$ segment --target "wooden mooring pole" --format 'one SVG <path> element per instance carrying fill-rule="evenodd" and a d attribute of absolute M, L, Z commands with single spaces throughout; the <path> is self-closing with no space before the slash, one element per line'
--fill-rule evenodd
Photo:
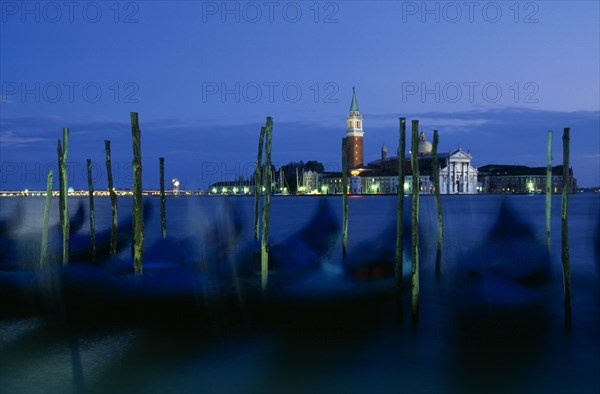
<path fill-rule="evenodd" d="M 262 126 L 260 132 L 257 159 L 257 164 L 255 173 L 254 190 L 254 238 L 257 242 L 259 235 L 259 222 L 260 194 L 262 183 L 261 179 L 262 167 L 262 160 L 264 141 L 266 128 Z"/>
<path fill-rule="evenodd" d="M 568 196 L 570 189 L 571 182 L 570 177 L 569 161 L 570 141 L 570 128 L 564 128 L 563 137 L 563 168 L 562 191 L 561 227 L 562 237 L 562 256 L 563 278 L 565 313 L 565 321 L 568 326 L 571 322 L 571 289 L 570 266 L 569 244 L 568 237 Z"/>
<path fill-rule="evenodd" d="M 138 112 L 131 112 L 132 141 L 133 145 L 133 161 L 132 161 L 134 180 L 133 191 L 133 249 L 134 271 L 136 276 L 141 276 L 143 273 L 143 258 L 144 236 L 143 208 L 142 193 L 142 172 L 141 149 L 141 132 L 139 127 Z"/>
<path fill-rule="evenodd" d="M 167 232 L 166 223 L 166 201 L 165 196 L 164 173 L 164 158 L 160 156 L 159 161 L 160 183 L 160 207 L 161 229 L 161 234 L 163 239 L 166 238 L 166 230 Z"/>
<path fill-rule="evenodd" d="M 418 120 L 412 120 L 412 127 L 411 161 L 412 179 L 412 232 L 411 236 L 412 242 L 412 272 L 411 276 L 412 298 L 412 317 L 413 323 L 417 323 L 419 316 L 419 236 L 418 232 L 419 228 L 419 197 L 420 181 L 418 157 Z"/>
<path fill-rule="evenodd" d="M 46 194 L 44 214 L 42 226 L 42 235 L 40 257 L 40 268 L 45 267 L 46 263 L 47 255 L 48 233 L 49 213 L 52 194 L 52 190 L 53 172 L 49 169 L 47 177 L 47 189 Z"/>
<path fill-rule="evenodd" d="M 90 233 L 90 239 L 92 259 L 92 263 L 96 263 L 96 253 L 95 230 L 95 221 L 94 198 L 94 192 L 92 174 L 92 163 L 91 159 L 87 159 L 87 174 L 88 182 L 89 204 L 89 211 Z"/>
<path fill-rule="evenodd" d="M 59 184 L 59 214 L 62 231 L 63 245 L 62 260 L 64 265 L 68 264 L 69 260 L 69 246 L 70 224 L 70 220 L 68 212 L 68 177 L 67 166 L 68 156 L 69 134 L 69 128 L 63 128 L 63 141 L 58 140 L 58 158 Z"/>
<path fill-rule="evenodd" d="M 265 188 L 264 195 L 264 201 L 262 227 L 261 258 L 261 286 L 263 291 L 266 291 L 268 282 L 269 258 L 269 232 L 270 210 L 270 204 L 271 186 L 272 182 L 271 177 L 271 160 L 272 138 L 272 117 L 267 117 L 265 129 L 266 139 L 266 145 L 264 183 Z"/>
<path fill-rule="evenodd" d="M 347 148 L 347 139 L 342 137 L 342 194 L 343 216 L 343 223 L 342 246 L 342 250 L 343 258 L 345 261 L 347 254 L 348 226 L 348 171 Z"/>
<path fill-rule="evenodd" d="M 439 142 L 438 130 L 434 130 L 434 134 L 432 152 L 432 162 L 434 183 L 438 226 L 438 236 L 436 252 L 436 263 L 435 268 L 436 276 L 439 277 L 441 269 L 441 262 L 443 242 L 443 218 L 440 191 L 439 171 L 437 151 Z"/>
<path fill-rule="evenodd" d="M 117 241 L 118 224 L 117 211 L 117 198 L 115 190 L 113 183 L 113 178 L 111 162 L 111 150 L 110 141 L 104 140 L 105 146 L 106 159 L 105 163 L 107 172 L 108 186 L 109 195 L 110 195 L 111 205 L 112 223 L 111 230 L 110 247 L 109 254 L 112 258 L 116 255 Z"/>
<path fill-rule="evenodd" d="M 401 291 L 403 278 L 403 254 L 404 250 L 403 245 L 404 228 L 403 224 L 404 208 L 404 189 L 405 175 L 404 171 L 405 157 L 406 118 L 402 117 L 398 119 L 400 124 L 399 129 L 398 165 L 397 207 L 396 230 L 396 241 L 395 272 L 397 289 Z"/>
<path fill-rule="evenodd" d="M 553 133 L 551 129 L 548 132 L 547 157 L 546 186 L 545 190 L 546 198 L 546 243 L 547 251 L 550 252 L 551 238 L 551 231 L 550 227 L 551 223 L 551 205 L 552 183 L 552 135 Z"/>

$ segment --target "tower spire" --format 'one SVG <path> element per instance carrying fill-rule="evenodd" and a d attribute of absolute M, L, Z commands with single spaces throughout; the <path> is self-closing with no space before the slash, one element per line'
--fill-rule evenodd
<path fill-rule="evenodd" d="M 358 106 L 355 92 L 355 88 L 353 86 L 353 92 L 351 104 L 350 109 L 351 112 L 358 112 L 359 110 Z"/>
<path fill-rule="evenodd" d="M 364 133 L 362 123 L 362 117 L 360 114 L 358 106 L 354 86 L 349 114 L 346 120 L 347 127 L 346 132 L 346 144 L 348 164 L 350 169 L 363 165 L 363 137 Z"/>

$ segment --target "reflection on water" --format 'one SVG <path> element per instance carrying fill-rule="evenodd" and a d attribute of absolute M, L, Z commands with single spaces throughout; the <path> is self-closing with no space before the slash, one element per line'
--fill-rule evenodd
<path fill-rule="evenodd" d="M 84 262 L 89 241 L 87 214 L 81 215 L 74 197 L 70 207 L 75 226 L 71 248 L 80 255 L 67 269 L 54 271 L 56 281 L 40 283 L 36 272 L 44 198 L 0 199 L 0 296 L 1 328 L 0 345 L 0 392 L 24 392 L 400 392 L 597 392 L 600 388 L 600 295 L 598 277 L 600 270 L 600 195 L 584 194 L 570 197 L 569 230 L 573 301 L 573 329 L 564 331 L 562 275 L 560 255 L 560 199 L 553 198 L 551 252 L 545 254 L 545 196 L 442 196 L 445 230 L 441 278 L 434 277 L 437 229 L 434 198 L 421 197 L 421 310 L 418 328 L 410 325 L 409 252 L 410 240 L 405 233 L 404 296 L 398 299 L 393 287 L 395 197 L 350 197 L 349 260 L 344 264 L 341 258 L 341 199 L 333 197 L 275 197 L 272 201 L 271 241 L 272 261 L 269 293 L 261 294 L 259 282 L 259 245 L 252 239 L 253 202 L 251 198 L 168 198 L 167 203 L 168 239 L 161 239 L 157 198 L 150 198 L 145 227 L 145 276 L 137 282 L 132 275 L 129 239 L 131 199 L 118 200 L 122 247 L 116 259 L 101 258 L 97 266 Z M 97 232 L 110 230 L 110 199 L 96 200 Z M 53 266 L 59 267 L 60 233 L 56 228 L 50 246 Z M 55 290 L 59 305 L 49 303 L 43 285 Z M 55 199 L 49 223 L 58 224 Z M 410 200 L 405 198 L 407 218 L 410 214 Z"/>

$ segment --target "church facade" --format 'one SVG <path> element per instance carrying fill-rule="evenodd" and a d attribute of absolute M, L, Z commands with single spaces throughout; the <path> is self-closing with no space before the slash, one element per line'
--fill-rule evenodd
<path fill-rule="evenodd" d="M 460 149 L 448 154 L 445 165 L 440 171 L 440 194 L 475 194 L 479 191 L 477 183 L 478 179 L 478 170 L 470 164 L 472 159 L 471 154 Z"/>

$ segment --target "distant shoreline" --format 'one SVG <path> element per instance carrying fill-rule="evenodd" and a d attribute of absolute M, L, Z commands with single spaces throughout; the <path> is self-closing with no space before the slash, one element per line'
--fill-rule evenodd
<path fill-rule="evenodd" d="M 254 194 L 210 193 L 196 189 L 195 191 L 180 191 L 176 193 L 171 191 L 165 193 L 165 197 L 221 197 L 225 196 L 232 197 L 254 197 Z M 0 198 L 45 197 L 47 191 L 0 191 Z M 271 197 L 318 197 L 341 196 L 341 194 L 272 194 Z M 500 195 L 529 195 L 529 193 L 482 193 L 472 194 L 445 194 L 441 197 L 452 196 Z M 68 193 L 68 197 L 88 197 L 89 193 L 84 189 Z M 594 188 L 579 188 L 576 193 L 570 194 L 591 193 L 600 193 L 600 187 Z M 160 190 L 149 190 L 141 192 L 144 197 L 160 197 Z M 350 197 L 389 196 L 397 196 L 393 193 L 391 194 L 349 194 Z M 126 197 L 133 196 L 133 191 L 117 191 L 117 197 Z M 107 191 L 94 191 L 94 197 L 111 197 Z M 59 191 L 53 191 L 53 197 L 58 197 Z M 434 194 L 420 194 L 420 196 L 434 196 Z M 533 195 L 544 195 L 544 193 L 530 194 Z M 405 194 L 405 197 L 410 197 L 412 194 Z M 551 193 L 554 195 L 559 195 L 562 193 Z"/>

